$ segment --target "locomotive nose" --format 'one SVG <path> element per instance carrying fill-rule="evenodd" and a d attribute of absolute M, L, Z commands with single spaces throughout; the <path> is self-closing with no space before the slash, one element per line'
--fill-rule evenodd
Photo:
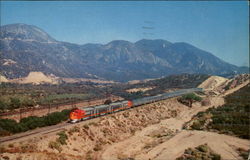
<path fill-rule="evenodd" d="M 71 121 L 72 120 L 77 119 L 77 118 L 74 112 L 71 112 L 69 117 Z"/>

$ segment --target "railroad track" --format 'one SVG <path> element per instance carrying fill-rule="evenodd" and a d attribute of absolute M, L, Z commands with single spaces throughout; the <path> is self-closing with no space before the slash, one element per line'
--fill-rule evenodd
<path fill-rule="evenodd" d="M 57 125 L 45 127 L 36 129 L 31 131 L 29 131 L 22 133 L 17 134 L 5 137 L 1 137 L 0 139 L 0 143 L 2 143 L 15 140 L 25 137 L 29 138 L 27 137 L 29 136 L 39 134 L 47 134 L 53 132 L 55 132 L 61 130 L 65 127 L 71 125 L 70 123 L 62 123 Z"/>
<path fill-rule="evenodd" d="M 11 136 L 3 137 L 0 138 L 0 143 L 8 142 L 11 141 L 26 137 L 38 134 L 48 134 L 52 132 L 57 132 L 55 131 L 61 130 L 67 126 L 71 125 L 75 125 L 65 122 L 57 125 L 45 127 L 36 129 L 32 131 L 28 131 L 23 133 L 16 134 Z M 181 90 L 169 93 L 166 93 L 167 96 L 170 96 L 164 99 L 167 99 L 179 96 L 186 94 L 190 92 L 201 91 L 200 89 L 186 89 L 181 91 Z M 88 119 L 83 121 L 78 123 L 78 124 L 87 121 L 92 119 Z M 146 99 L 151 97 L 147 97 L 146 98 L 142 98 L 142 99 Z M 157 101 L 155 101 L 150 102 L 153 103 Z M 162 98 L 161 100 L 163 100 Z M 147 104 L 146 102 L 145 104 Z M 189 90 L 191 91 L 188 91 Z"/>

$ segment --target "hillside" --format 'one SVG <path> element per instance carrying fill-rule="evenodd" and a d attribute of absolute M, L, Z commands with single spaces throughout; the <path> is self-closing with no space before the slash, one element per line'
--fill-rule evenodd
<path fill-rule="evenodd" d="M 239 90 L 233 93 L 226 96 L 225 99 L 226 103 L 220 107 L 216 108 L 209 109 L 196 115 L 190 123 L 186 125 L 186 128 L 200 130 L 218 131 L 217 132 L 231 135 L 235 135 L 241 138 L 248 139 L 250 139 L 249 123 L 250 119 L 249 113 L 250 109 L 250 87 L 249 83 L 243 87 Z"/>
<path fill-rule="evenodd" d="M 31 72 L 41 72 L 47 75 L 53 74 L 58 77 L 71 78 L 81 78 L 102 79 L 118 81 L 140 80 L 150 78 L 157 78 L 171 74 L 190 73 L 198 73 L 222 75 L 228 75 L 247 72 L 247 68 L 234 66 L 218 58 L 211 53 L 207 52 L 187 43 L 174 43 L 164 40 L 140 40 L 134 43 L 122 40 L 115 40 L 106 44 L 89 44 L 81 45 L 58 41 L 53 38 L 41 29 L 35 26 L 23 24 L 11 24 L 9 25 L 1 26 L 0 47 L 0 66 L 1 74 L 8 79 L 26 77 Z"/>
<path fill-rule="evenodd" d="M 1 149 L 2 153 L 1 157 L 7 157 L 11 159 L 19 158 L 32 159 L 77 159 L 85 159 L 89 160 L 98 159 L 109 160 L 140 159 L 142 160 L 147 159 L 172 160 L 183 155 L 184 151 L 189 148 L 193 148 L 206 143 L 216 154 L 220 155 L 222 159 L 241 159 L 239 150 L 246 151 L 249 149 L 249 140 L 237 138 L 237 137 L 211 132 L 201 131 L 194 131 L 184 130 L 182 126 L 187 122 L 191 120 L 194 115 L 209 108 L 218 107 L 224 104 L 224 98 L 221 96 L 212 97 L 208 95 L 203 95 L 203 98 L 208 98 L 211 104 L 204 106 L 199 102 L 194 103 L 193 107 L 190 108 L 178 102 L 177 98 L 173 98 L 145 105 L 113 114 L 69 126 L 55 133 L 50 133 L 42 134 L 31 137 L 24 137 L 18 141 L 2 144 Z"/>

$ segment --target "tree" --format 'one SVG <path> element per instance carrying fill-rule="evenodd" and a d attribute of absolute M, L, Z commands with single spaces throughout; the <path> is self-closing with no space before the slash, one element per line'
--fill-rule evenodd
<path fill-rule="evenodd" d="M 12 108 L 13 109 L 20 108 L 21 104 L 20 99 L 15 97 L 11 97 L 10 100 L 11 104 L 10 104 Z"/>
<path fill-rule="evenodd" d="M 7 104 L 4 102 L 0 100 L 0 110 L 2 110 L 3 112 L 3 110 L 7 109 Z"/>
<path fill-rule="evenodd" d="M 195 101 L 201 101 L 202 99 L 202 98 L 198 96 L 193 93 L 188 93 L 190 94 L 183 95 L 181 98 L 181 102 L 184 102 L 184 104 L 186 100 L 188 102 L 188 106 L 191 107 L 192 107 L 192 103 Z"/>

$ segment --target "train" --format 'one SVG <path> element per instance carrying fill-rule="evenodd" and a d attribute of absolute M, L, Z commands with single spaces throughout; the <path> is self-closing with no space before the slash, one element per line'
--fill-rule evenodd
<path fill-rule="evenodd" d="M 188 89 L 181 89 L 173 92 L 167 93 L 159 94 L 155 96 L 151 96 L 137 99 L 133 100 L 125 100 L 120 102 L 116 102 L 108 104 L 101 105 L 90 107 L 85 107 L 73 109 L 70 113 L 69 120 L 70 123 L 74 123 L 100 116 L 124 110 L 134 107 L 155 102 L 166 99 L 183 95 L 189 93 L 202 91 L 202 88 L 192 88 Z"/>

